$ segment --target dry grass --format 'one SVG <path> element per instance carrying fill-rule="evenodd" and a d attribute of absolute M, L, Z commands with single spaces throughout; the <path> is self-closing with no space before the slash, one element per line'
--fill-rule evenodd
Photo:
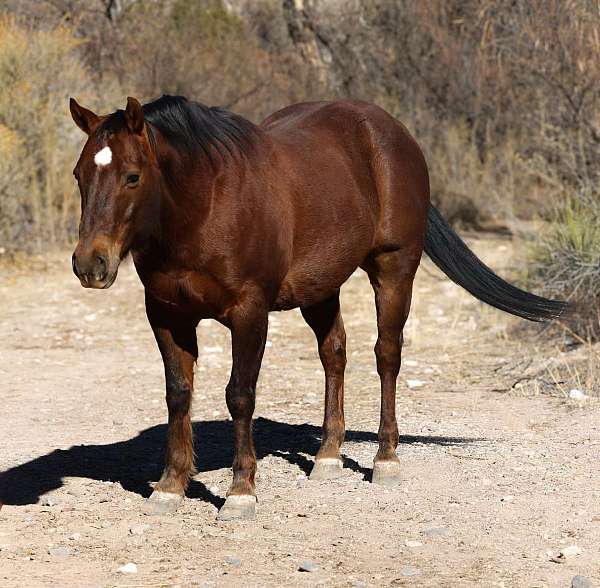
<path fill-rule="evenodd" d="M 554 357 L 547 361 L 545 365 L 516 384 L 514 389 L 522 394 L 536 396 L 541 394 L 554 396 L 574 404 L 595 402 L 600 399 L 600 351 L 597 344 L 586 343 L 574 351 L 564 353 L 557 349 Z M 588 398 L 580 399 L 571 397 L 572 390 L 582 392 Z"/>
<path fill-rule="evenodd" d="M 86 70 L 76 52 L 80 43 L 68 29 L 61 27 L 48 31 L 34 31 L 18 26 L 13 19 L 5 17 L 0 20 L 0 156 L 1 162 L 0 205 L 0 242 L 5 250 L 23 249 L 30 251 L 64 243 L 76 225 L 78 199 L 70 172 L 79 149 L 80 139 L 66 117 L 69 93 L 86 96 Z"/>

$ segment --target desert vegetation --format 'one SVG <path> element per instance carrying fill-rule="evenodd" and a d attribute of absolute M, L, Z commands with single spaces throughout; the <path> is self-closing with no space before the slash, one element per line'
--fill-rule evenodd
<path fill-rule="evenodd" d="M 104 112 L 122 106 L 128 94 L 147 100 L 164 93 L 182 94 L 240 112 L 254 121 L 293 101 L 351 96 L 376 102 L 404 121 L 424 148 L 431 170 L 433 200 L 452 221 L 468 228 L 507 231 L 533 240 L 526 279 L 557 296 L 568 296 L 577 302 L 578 315 L 569 320 L 569 328 L 585 339 L 598 337 L 596 305 L 599 279 L 600 231 L 597 224 L 600 146 L 600 16 L 597 3 L 590 0 L 536 0 L 517 4 L 508 0 L 450 0 L 429 2 L 337 0 L 44 0 L 4 0 L 0 5 L 0 245 L 5 252 L 37 252 L 69 244 L 76 234 L 79 202 L 70 172 L 83 139 L 68 117 L 68 96 Z"/>

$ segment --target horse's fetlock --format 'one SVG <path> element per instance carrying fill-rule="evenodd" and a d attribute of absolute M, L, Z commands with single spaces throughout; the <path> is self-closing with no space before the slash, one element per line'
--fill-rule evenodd
<path fill-rule="evenodd" d="M 190 407 L 192 392 L 191 388 L 185 384 L 167 384 L 167 390 L 166 397 L 167 405 L 170 411 L 186 413 Z"/>
<path fill-rule="evenodd" d="M 230 413 L 233 418 L 244 417 L 253 412 L 255 404 L 255 390 L 250 387 L 241 387 L 229 384 L 227 387 L 226 392 L 226 402 Z"/>

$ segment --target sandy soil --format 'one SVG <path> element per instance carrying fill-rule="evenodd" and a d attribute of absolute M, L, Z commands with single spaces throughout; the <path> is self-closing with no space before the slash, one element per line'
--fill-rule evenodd
<path fill-rule="evenodd" d="M 567 587 L 578 573 L 600 586 L 600 427 L 597 400 L 579 404 L 536 392 L 536 386 L 513 387 L 532 367 L 559 353 L 533 330 L 507 335 L 515 321 L 479 304 L 440 276 L 428 262 L 419 272 L 398 395 L 403 483 L 394 490 L 373 486 L 368 481 L 376 444 L 379 394 L 374 362 L 375 321 L 371 289 L 364 275 L 355 275 L 343 289 L 343 307 L 348 336 L 346 469 L 343 479 L 319 483 L 306 480 L 321 433 L 323 377 L 312 334 L 297 312 L 273 314 L 259 389 L 255 428 L 259 465 L 257 519 L 249 522 L 221 523 L 214 520 L 230 480 L 231 432 L 223 394 L 230 364 L 228 331 L 213 322 L 202 323 L 198 331 L 201 354 L 197 370 L 194 415 L 199 471 L 178 514 L 163 517 L 143 515 L 143 503 L 161 472 L 166 417 L 162 365 L 144 314 L 142 290 L 130 265 L 123 268 L 115 286 L 108 292 L 84 291 L 70 272 L 69 252 L 42 268 L 0 271 L 0 494 L 5 502 L 0 511 L 0 586 L 428 586 Z M 476 250 L 497 267 L 510 257 L 507 241 L 476 241 Z M 557 564 L 548 555 L 575 544 L 582 553 Z M 116 571 L 126 563 L 136 563 L 136 575 Z M 319 569 L 312 572 L 298 571 L 305 559 Z"/>

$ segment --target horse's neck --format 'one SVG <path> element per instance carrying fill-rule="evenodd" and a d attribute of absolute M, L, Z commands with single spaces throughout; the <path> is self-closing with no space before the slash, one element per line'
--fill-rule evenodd
<path fill-rule="evenodd" d="M 186 250 L 191 241 L 202 242 L 202 231 L 212 222 L 219 222 L 219 214 L 227 214 L 231 199 L 227 195 L 240 193 L 245 176 L 252 172 L 248 169 L 249 162 L 246 158 L 234 155 L 222 157 L 216 151 L 212 161 L 203 153 L 191 158 L 183 157 L 171 145 L 163 144 L 158 150 L 157 156 L 160 173 L 159 188 L 160 210 L 158 216 L 158 222 L 151 246 L 154 253 L 164 259 L 178 257 L 178 250 Z"/>
<path fill-rule="evenodd" d="M 163 159 L 160 163 L 161 174 L 159 183 L 160 199 L 160 235 L 174 242 L 181 233 L 182 229 L 192 230 L 200 225 L 208 212 L 213 194 L 216 174 L 214 169 L 209 162 L 200 157 L 183 160 L 179 155 L 173 152 L 168 152 L 170 159 Z"/>

